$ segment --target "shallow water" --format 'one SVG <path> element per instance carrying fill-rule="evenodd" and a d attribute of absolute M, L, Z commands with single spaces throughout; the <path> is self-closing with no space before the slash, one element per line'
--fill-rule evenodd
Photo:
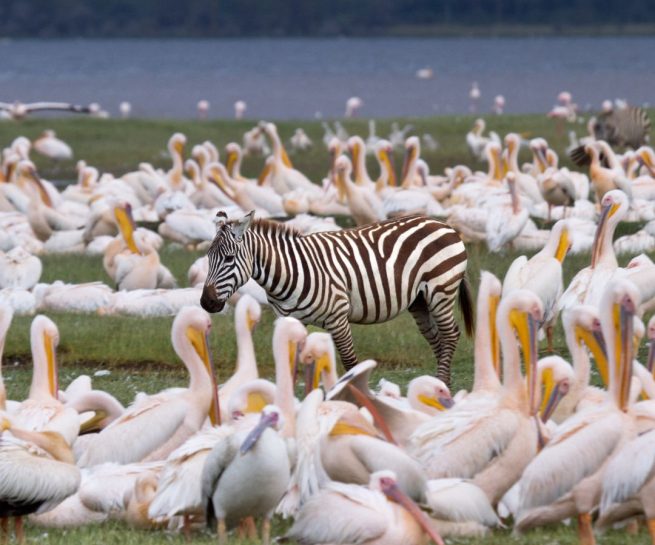
<path fill-rule="evenodd" d="M 117 115 L 120 101 L 130 100 L 134 117 L 195 118 L 197 101 L 204 98 L 211 102 L 210 117 L 232 117 L 234 101 L 241 99 L 248 103 L 247 118 L 305 118 L 342 116 L 347 98 L 356 95 L 365 101 L 360 113 L 364 117 L 414 116 L 468 112 L 471 106 L 468 94 L 472 81 L 478 81 L 482 94 L 476 111 L 490 112 L 495 94 L 504 94 L 507 112 L 545 112 L 555 103 L 558 92 L 568 89 L 581 108 L 599 107 L 603 99 L 620 97 L 638 105 L 652 100 L 655 78 L 646 53 L 655 49 L 655 37 L 565 38 L 336 39 L 110 40 L 4 40 L 0 42 L 0 101 L 60 100 L 81 103 L 98 102 L 113 115 Z M 434 79 L 418 80 L 415 72 L 424 66 L 434 69 Z"/>

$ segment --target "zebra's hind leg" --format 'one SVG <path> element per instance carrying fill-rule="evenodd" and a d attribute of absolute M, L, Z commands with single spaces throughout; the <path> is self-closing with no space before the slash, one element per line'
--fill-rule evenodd
<path fill-rule="evenodd" d="M 331 322 L 325 324 L 325 329 L 330 333 L 341 358 L 344 368 L 348 371 L 357 364 L 357 358 L 354 351 L 354 346 L 352 336 L 351 327 L 347 317 L 343 318 L 338 318 Z"/>
<path fill-rule="evenodd" d="M 437 377 L 442 380 L 450 387 L 451 373 L 451 363 L 458 341 L 460 335 L 460 331 L 454 315 L 453 309 L 457 292 L 455 287 L 455 291 L 451 294 L 447 293 L 435 298 L 434 303 L 430 308 L 430 315 L 438 330 L 439 342 L 437 357 L 439 362 Z"/>
<path fill-rule="evenodd" d="M 449 386 L 449 380 L 442 379 L 442 367 L 440 359 L 441 349 L 439 330 L 436 323 L 431 315 L 426 302 L 422 294 L 417 297 L 408 308 L 414 319 L 421 333 L 430 345 L 436 358 L 438 363 L 436 376 L 445 382 Z"/>

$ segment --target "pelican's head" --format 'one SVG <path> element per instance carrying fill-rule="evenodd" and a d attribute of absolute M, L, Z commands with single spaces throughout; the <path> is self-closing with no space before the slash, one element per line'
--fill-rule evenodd
<path fill-rule="evenodd" d="M 168 145 L 169 152 L 173 155 L 177 155 L 180 157 L 182 157 L 187 140 L 185 135 L 181 133 L 177 132 L 172 135 L 169 140 Z"/>
<path fill-rule="evenodd" d="M 261 413 L 266 406 L 274 402 L 276 391 L 276 387 L 274 383 L 264 379 L 256 379 L 247 382 L 236 389 L 229 399 L 228 404 L 228 413 L 232 420 L 237 420 L 248 414 Z"/>
<path fill-rule="evenodd" d="M 35 166 L 33 162 L 28 160 L 20 160 L 16 165 L 16 173 L 20 184 L 27 182 L 28 186 L 35 189 L 42 203 L 49 207 L 52 207 L 52 201 L 41 179 L 38 174 Z"/>
<path fill-rule="evenodd" d="M 209 315 L 203 310 L 197 307 L 186 306 L 182 308 L 176 316 L 173 323 L 171 336 L 174 349 L 180 358 L 186 363 L 189 350 L 190 348 L 200 360 L 213 386 L 213 398 L 209 414 L 212 425 L 220 424 L 220 417 L 216 394 L 215 379 L 215 374 L 209 346 L 209 338 L 212 324 Z"/>
<path fill-rule="evenodd" d="M 405 140 L 405 155 L 402 169 L 402 173 L 401 178 L 404 183 L 409 171 L 410 165 L 416 161 L 419 157 L 420 153 L 420 142 L 419 138 L 415 136 L 411 136 Z"/>
<path fill-rule="evenodd" d="M 520 136 L 515 133 L 509 133 L 504 137 L 504 142 L 508 149 L 511 154 L 518 150 L 520 143 Z"/>
<path fill-rule="evenodd" d="M 653 151 L 653 149 L 647 146 L 641 146 L 635 153 L 638 159 L 648 170 L 651 176 L 655 175 L 655 154 Z"/>
<path fill-rule="evenodd" d="M 381 169 L 385 171 L 388 177 L 387 182 L 389 186 L 396 186 L 397 182 L 395 173 L 395 169 L 393 157 L 393 147 L 389 141 L 382 139 L 376 144 L 376 156 L 380 165 Z"/>
<path fill-rule="evenodd" d="M 641 301 L 641 294 L 635 285 L 627 279 L 623 278 L 611 282 L 606 289 L 599 304 L 601 325 L 607 345 L 608 356 L 610 364 L 610 390 L 614 401 L 621 410 L 625 410 L 629 401 L 629 393 L 635 349 L 635 316 Z"/>
<path fill-rule="evenodd" d="M 136 227 L 132 214 L 132 208 L 130 203 L 126 202 L 114 205 L 114 217 L 119 229 L 125 243 L 132 253 L 138 254 L 142 253 L 135 241 L 134 234 Z"/>
<path fill-rule="evenodd" d="M 572 366 L 562 358 L 558 356 L 548 356 L 539 360 L 537 366 L 539 377 L 538 381 L 543 387 L 543 391 L 539 413 L 543 422 L 547 422 L 551 417 L 563 397 L 569 392 L 571 385 L 575 379 L 575 375 Z"/>
<path fill-rule="evenodd" d="M 240 447 L 240 454 L 244 455 L 254 447 L 266 429 L 270 427 L 275 430 L 283 429 L 283 417 L 279 408 L 274 405 L 267 405 L 262 411 L 259 423 L 253 429 L 244 440 Z"/>
<path fill-rule="evenodd" d="M 417 173 L 421 179 L 423 186 L 427 186 L 428 184 L 429 171 L 429 167 L 425 161 L 421 159 L 419 159 L 416 164 L 416 169 Z"/>
<path fill-rule="evenodd" d="M 429 414 L 437 414 L 451 408 L 454 404 L 450 390 L 444 382 L 432 376 L 425 375 L 414 378 L 408 385 L 407 396 L 409 403 L 416 409 Z"/>
<path fill-rule="evenodd" d="M 288 365 L 294 378 L 299 370 L 298 365 L 301 351 L 304 346 L 308 333 L 304 325 L 296 319 L 291 317 L 285 317 L 276 319 L 273 335 L 273 346 L 280 346 L 286 344 L 286 348 L 288 355 Z"/>
<path fill-rule="evenodd" d="M 479 118 L 475 120 L 472 132 L 478 136 L 482 134 L 485 128 L 485 121 L 481 118 Z"/>
<path fill-rule="evenodd" d="M 608 369 L 607 349 L 601 326 L 598 310 L 595 306 L 587 305 L 577 305 L 566 313 L 563 318 L 563 322 L 566 330 L 573 333 L 572 339 L 579 346 L 586 345 L 593 356 L 604 384 L 607 386 L 609 382 Z"/>
<path fill-rule="evenodd" d="M 232 177 L 234 174 L 234 169 L 241 157 L 241 148 L 238 143 L 233 142 L 226 144 L 226 161 L 225 165 L 228 172 Z"/>
<path fill-rule="evenodd" d="M 252 332 L 260 321 L 261 317 L 261 307 L 257 301 L 249 294 L 243 294 L 237 303 L 235 309 L 235 322 L 246 325 L 247 331 Z"/>
<path fill-rule="evenodd" d="M 335 350 L 331 335 L 327 333 L 313 332 L 307 336 L 304 346 L 299 356 L 299 360 L 305 367 L 305 379 L 306 395 L 312 390 L 318 388 L 322 377 L 334 372 L 335 359 Z M 331 387 L 333 384 L 325 385 L 326 389 Z"/>
<path fill-rule="evenodd" d="M 416 504 L 399 486 L 396 474 L 390 470 L 382 470 L 371 474 L 369 482 L 369 488 L 385 495 L 387 499 L 402 506 L 416 521 L 434 542 L 436 545 L 444 545 L 443 540 L 435 528 L 432 522 Z"/>
<path fill-rule="evenodd" d="M 570 231 L 568 220 L 558 220 L 552 228 L 549 241 L 552 247 L 554 253 L 553 257 L 561 263 L 563 262 L 571 246 Z"/>
<path fill-rule="evenodd" d="M 597 263 L 600 256 L 605 238 L 613 235 L 616 225 L 624 218 L 628 211 L 629 207 L 629 201 L 628 196 L 622 191 L 617 189 L 606 192 L 601 201 L 601 212 L 592 248 L 592 252 L 591 267 L 594 268 Z"/>

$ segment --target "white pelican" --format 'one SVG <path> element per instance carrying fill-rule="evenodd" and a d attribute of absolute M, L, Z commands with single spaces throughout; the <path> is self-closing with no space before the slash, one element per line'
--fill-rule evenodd
<path fill-rule="evenodd" d="M 37 257 L 32 255 L 20 246 L 16 246 L 7 253 L 0 251 L 0 289 L 5 288 L 16 288 L 31 289 L 39 281 L 42 271 L 42 267 L 41 260 Z"/>
<path fill-rule="evenodd" d="M 466 142 L 470 152 L 477 160 L 485 160 L 485 149 L 488 143 L 491 142 L 501 143 L 498 135 L 494 131 L 490 132 L 488 137 L 483 135 L 486 126 L 485 122 L 481 117 L 475 120 L 473 128 L 466 134 Z"/>
<path fill-rule="evenodd" d="M 31 513 L 40 513 L 48 511 L 76 491 L 80 482 L 80 471 L 75 465 L 73 455 L 66 441 L 57 432 L 37 432 L 25 431 L 14 426 L 4 418 L 0 424 L 0 520 L 15 516 L 15 527 L 16 539 L 21 544 L 25 542 L 23 531 L 22 517 Z"/>
<path fill-rule="evenodd" d="M 312 147 L 313 143 L 312 141 L 302 128 L 296 128 L 293 135 L 290 139 L 290 143 L 291 147 L 295 150 L 304 151 Z"/>
<path fill-rule="evenodd" d="M 393 471 L 377 471 L 370 476 L 368 489 L 362 486 L 332 482 L 305 503 L 285 537 L 300 543 L 316 543 L 378 545 L 422 545 L 428 542 L 428 537 L 438 545 L 444 545 L 435 525 L 398 486 L 396 477 Z"/>
<path fill-rule="evenodd" d="M 54 431 L 60 433 L 70 446 L 79 434 L 80 421 L 77 412 L 72 409 L 66 409 L 58 399 L 58 374 L 56 358 L 56 349 L 59 342 L 59 332 L 57 326 L 47 317 L 39 315 L 31 322 L 30 337 L 34 369 L 28 399 L 21 403 L 20 407 L 11 416 L 11 423 L 19 428 L 30 431 Z"/>
<path fill-rule="evenodd" d="M 203 310 L 197 307 L 185 307 L 178 314 L 173 323 L 171 336 L 174 349 L 189 371 L 190 381 L 188 388 L 166 391 L 139 399 L 120 417 L 98 434 L 89 444 L 79 460 L 80 467 L 87 467 L 110 461 L 125 463 L 147 460 L 163 459 L 199 429 L 207 418 L 208 412 L 212 423 L 218 420 L 218 409 L 215 382 L 210 358 L 207 338 L 211 327 L 211 320 Z"/>
<path fill-rule="evenodd" d="M 520 507 L 516 526 L 519 531 L 524 531 L 535 526 L 559 521 L 574 516 L 578 518 L 578 534 L 583 545 L 589 545 L 595 542 L 591 525 L 591 513 L 599 502 L 603 476 L 607 462 L 624 442 L 635 436 L 636 428 L 633 415 L 628 412 L 629 392 L 632 373 L 633 355 L 635 348 L 633 341 L 634 316 L 640 302 L 639 293 L 629 281 L 618 280 L 608 286 L 600 303 L 600 319 L 606 343 L 610 370 L 610 392 L 605 404 L 577 413 L 558 428 L 548 444 L 525 470 L 520 483 Z"/>
<path fill-rule="evenodd" d="M 528 222 L 529 216 L 528 210 L 521 206 L 519 197 L 517 193 L 516 180 L 515 176 L 513 172 L 508 172 L 506 178 L 509 189 L 510 203 L 506 203 L 505 199 L 494 206 L 490 208 L 490 212 L 488 216 L 485 228 L 486 233 L 487 245 L 490 251 L 495 252 L 501 250 L 507 244 L 511 245 L 512 241 L 520 235 Z"/>
<path fill-rule="evenodd" d="M 454 477 L 472 478 L 474 483 L 484 491 L 492 504 L 496 504 L 520 476 L 523 469 L 537 453 L 538 432 L 534 419 L 536 412 L 536 325 L 542 318 L 542 305 L 537 296 L 525 290 L 516 290 L 501 300 L 498 310 L 498 333 L 503 354 L 503 386 L 496 404 L 469 405 L 458 411 L 458 406 L 418 428 L 412 436 L 412 451 L 431 478 Z M 527 386 L 523 379 L 520 367 L 519 348 L 514 336 L 514 329 L 518 335 L 525 359 Z"/>
<path fill-rule="evenodd" d="M 251 430 L 238 432 L 218 443 L 207 457 L 202 476 L 202 495 L 207 507 L 208 523 L 216 519 L 219 542 L 223 545 L 227 543 L 227 530 L 246 517 L 264 517 L 262 532 L 262 542 L 266 545 L 270 544 L 270 521 L 275 508 L 287 487 L 290 477 L 290 461 L 285 440 L 276 432 L 283 427 L 282 411 L 273 405 L 268 405 L 262 412 L 259 423 Z"/>
<path fill-rule="evenodd" d="M 628 212 L 629 206 L 628 198 L 622 191 L 614 190 L 608 192 L 603 198 L 601 204 L 601 214 L 597 227 L 593 246 L 590 266 L 578 272 L 572 280 L 560 299 L 560 309 L 567 309 L 579 303 L 597 305 L 609 279 L 613 276 L 619 266 L 612 245 L 612 239 L 617 226 Z"/>
<path fill-rule="evenodd" d="M 623 190 L 631 201 L 632 197 L 631 184 L 622 168 L 618 165 L 613 168 L 609 168 L 601 164 L 600 159 L 600 148 L 598 142 L 586 145 L 584 149 L 591 159 L 591 163 L 589 167 L 589 176 L 595 192 L 596 198 L 596 202 L 600 203 L 607 192 L 617 189 Z"/>
<path fill-rule="evenodd" d="M 558 303 L 563 291 L 562 264 L 570 246 L 569 226 L 565 220 L 561 220 L 552 227 L 548 241 L 543 249 L 529 259 L 525 256 L 520 256 L 510 265 L 503 282 L 503 295 L 507 294 L 516 289 L 526 289 L 532 291 L 540 297 L 544 310 L 544 326 L 548 340 L 548 349 L 552 352 L 553 348 L 552 344 L 553 332 L 558 316 Z"/>
<path fill-rule="evenodd" d="M 504 137 L 507 148 L 507 167 L 509 171 L 514 173 L 517 187 L 519 193 L 528 197 L 533 204 L 538 204 L 544 200 L 535 178 L 522 172 L 519 168 L 518 163 L 518 156 L 521 137 L 515 133 L 510 133 Z"/>
<path fill-rule="evenodd" d="M 368 386 L 370 375 L 376 366 L 375 360 L 365 360 L 350 370 L 327 394 L 328 399 L 339 399 L 353 402 L 369 410 L 374 418 L 374 422 L 387 437 L 403 447 L 407 445 L 413 431 L 432 417 L 452 407 L 454 403 L 448 387 L 444 382 L 434 377 L 426 375 L 416 377 L 409 382 L 407 389 L 407 398 L 395 398 L 373 393 Z M 314 387 L 318 387 L 317 372 L 322 368 L 320 355 L 314 373 Z M 334 357 L 332 352 L 332 362 Z"/>
<path fill-rule="evenodd" d="M 45 130 L 32 144 L 33 149 L 42 155 L 54 160 L 69 160 L 73 158 L 73 153 L 71 147 L 59 138 L 57 138 L 54 130 Z"/>
<path fill-rule="evenodd" d="M 270 139 L 273 149 L 274 161 L 271 176 L 271 185 L 279 195 L 283 195 L 289 191 L 295 189 L 301 189 L 314 194 L 318 193 L 320 189 L 298 170 L 294 169 L 282 144 L 275 125 L 271 123 L 265 123 L 262 129 Z"/>
<path fill-rule="evenodd" d="M 352 168 L 350 161 L 346 156 L 342 156 L 337 159 L 336 166 L 336 183 L 339 194 L 345 196 L 352 216 L 356 225 L 363 225 L 387 219 L 381 199 L 375 192 L 363 186 L 359 186 L 353 182 L 350 176 Z"/>
<path fill-rule="evenodd" d="M 15 101 L 11 103 L 0 102 L 0 110 L 8 113 L 11 118 L 15 120 L 19 120 L 34 112 L 50 110 L 55 111 L 64 111 L 74 113 L 81 113 L 92 114 L 98 111 L 99 107 L 97 104 L 93 103 L 87 106 L 83 106 L 74 104 L 59 102 L 50 102 L 46 101 L 30 103 L 23 103 L 19 101 Z"/>
<path fill-rule="evenodd" d="M 373 183 L 369 176 L 366 165 L 366 155 L 367 151 L 366 146 L 362 138 L 358 136 L 353 136 L 348 139 L 348 151 L 350 152 L 352 159 L 354 182 L 358 185 L 370 188 L 373 184 Z M 338 154 L 333 154 L 334 161 L 338 156 Z"/>

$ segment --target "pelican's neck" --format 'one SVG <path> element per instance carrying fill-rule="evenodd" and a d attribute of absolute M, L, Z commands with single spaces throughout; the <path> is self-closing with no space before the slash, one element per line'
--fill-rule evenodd
<path fill-rule="evenodd" d="M 509 170 L 518 174 L 520 171 L 518 164 L 518 158 L 519 144 L 512 142 L 512 145 L 508 149 L 508 155 L 507 159 L 508 165 Z"/>
<path fill-rule="evenodd" d="M 586 349 L 581 345 L 583 344 L 576 339 L 575 324 L 565 321 L 565 336 L 567 345 L 571 354 L 575 381 L 574 389 L 581 392 L 589 386 L 591 366 L 589 356 Z M 567 394 L 570 397 L 574 397 L 574 392 L 572 391 Z"/>
<path fill-rule="evenodd" d="M 169 170 L 168 175 L 169 180 L 173 189 L 179 189 L 181 185 L 182 181 L 183 173 L 183 160 L 182 156 L 173 145 L 170 150 L 169 149 L 173 164 L 171 169 Z"/>
<path fill-rule="evenodd" d="M 276 388 L 275 399 L 275 403 L 280 409 L 284 418 L 284 427 L 281 432 L 284 437 L 291 437 L 295 435 L 295 411 L 294 402 L 293 379 L 290 366 L 290 344 L 289 337 L 284 328 L 278 326 L 274 332 L 273 343 L 273 351 L 275 366 Z"/>
<path fill-rule="evenodd" d="M 362 142 L 357 142 L 353 148 L 353 154 L 355 174 L 355 182 L 359 185 L 366 185 L 372 183 L 366 168 L 366 156 L 365 147 Z"/>
<path fill-rule="evenodd" d="M 186 327 L 179 327 L 174 333 L 175 339 L 173 344 L 178 355 L 188 370 L 190 378 L 189 384 L 189 388 L 195 395 L 206 395 L 210 400 L 212 395 L 211 387 L 212 379 L 203 361 L 194 348 L 186 333 Z"/>
<path fill-rule="evenodd" d="M 495 309 L 490 308 L 490 299 L 487 293 L 479 295 L 480 300 L 477 311 L 477 319 L 475 335 L 474 354 L 474 364 L 475 368 L 474 377 L 473 391 L 492 390 L 497 390 L 500 386 L 500 380 L 497 372 L 494 366 L 494 359 L 493 352 L 495 348 L 492 341 L 492 335 L 498 334 L 491 329 L 496 329 L 496 325 L 492 323 L 492 313 Z"/>
<path fill-rule="evenodd" d="M 235 316 L 235 327 L 237 338 L 237 359 L 235 375 L 239 375 L 243 374 L 253 378 L 257 378 L 258 374 L 255 351 L 248 316 L 248 308 L 238 307 Z"/>
<path fill-rule="evenodd" d="M 229 176 L 236 180 L 242 179 L 243 178 L 240 171 L 242 160 L 242 156 L 240 148 L 231 150 L 226 167 L 228 172 Z"/>
<path fill-rule="evenodd" d="M 57 371 L 54 342 L 49 337 L 44 328 L 38 327 L 34 327 L 31 333 L 31 347 L 33 362 L 33 375 L 28 398 L 34 400 L 50 401 L 57 399 L 57 387 L 56 383 Z M 51 355 L 47 354 L 51 351 Z"/>
<path fill-rule="evenodd" d="M 497 325 L 503 360 L 503 385 L 507 393 L 519 399 L 525 399 L 527 404 L 527 393 L 521 370 L 521 366 L 518 342 L 515 337 L 509 322 L 509 316 L 500 317 Z"/>

